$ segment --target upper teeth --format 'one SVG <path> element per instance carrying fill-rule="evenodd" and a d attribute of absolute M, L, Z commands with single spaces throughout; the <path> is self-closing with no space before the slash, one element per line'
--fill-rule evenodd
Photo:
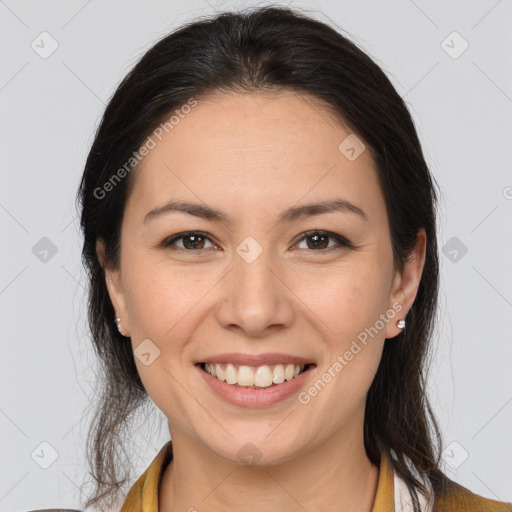
<path fill-rule="evenodd" d="M 270 387 L 273 383 L 278 384 L 291 380 L 299 375 L 306 365 L 302 365 L 286 364 L 288 365 L 279 364 L 271 366 L 265 365 L 254 367 L 243 365 L 211 363 L 205 363 L 205 370 L 211 375 L 221 381 L 225 381 L 229 384 L 236 384 L 243 386 Z"/>

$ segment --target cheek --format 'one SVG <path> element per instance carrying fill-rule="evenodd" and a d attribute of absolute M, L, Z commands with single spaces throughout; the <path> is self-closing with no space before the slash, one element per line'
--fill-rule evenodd
<path fill-rule="evenodd" d="M 361 258 L 357 264 L 347 266 L 327 280 L 324 295 L 316 295 L 324 311 L 322 319 L 330 327 L 325 339 L 329 356 L 318 376 L 319 380 L 329 380 L 329 383 L 321 393 L 328 415 L 332 416 L 333 422 L 341 416 L 346 417 L 364 401 L 379 365 L 385 340 L 385 326 L 392 321 L 396 312 L 388 310 L 390 288 L 389 283 L 392 265 L 373 256 L 366 258 Z M 328 404 L 340 404 L 330 410 Z"/>
<path fill-rule="evenodd" d="M 194 276 L 189 269 L 178 269 L 162 264 L 152 264 L 145 261 L 140 261 L 127 271 L 127 305 L 132 331 L 143 337 L 152 337 L 161 340 L 171 337 L 177 338 L 174 333 L 179 329 L 183 331 L 183 327 L 193 316 L 198 304 L 212 286 L 208 278 Z"/>
<path fill-rule="evenodd" d="M 311 406 L 323 411 L 321 429 L 329 430 L 338 428 L 340 423 L 353 416 L 357 410 L 364 410 L 365 398 L 377 371 L 380 361 L 385 338 L 385 324 L 380 315 L 386 313 L 388 294 L 387 281 L 377 272 L 353 267 L 340 274 L 331 274 L 320 294 L 310 291 L 308 305 L 315 314 L 310 316 L 311 321 L 323 334 L 325 357 L 310 388 L 306 390 L 307 395 L 303 397 L 304 401 L 311 400 Z"/>
<path fill-rule="evenodd" d="M 165 410 L 172 404 L 180 403 L 182 396 L 179 392 L 181 388 L 176 382 L 175 378 L 182 374 L 193 356 L 190 340 L 207 313 L 205 308 L 209 307 L 208 293 L 220 277 L 204 273 L 200 275 L 196 272 L 182 268 L 178 269 L 161 262 L 141 261 L 131 261 L 132 265 L 126 268 L 127 305 L 130 322 L 132 345 L 139 374 L 148 393 L 158 406 Z M 137 349 L 142 342 L 148 339 L 156 345 L 158 356 L 151 365 L 147 366 L 137 358 Z"/>
<path fill-rule="evenodd" d="M 171 415 L 173 410 L 183 411 L 187 409 L 186 400 L 191 397 L 184 393 L 179 381 L 182 377 L 184 365 L 189 363 L 188 343 L 196 325 L 200 322 L 201 308 L 200 298 L 205 295 L 208 289 L 208 283 L 197 278 L 191 278 L 189 273 L 176 271 L 168 266 L 151 264 L 142 261 L 134 265 L 126 272 L 127 290 L 127 305 L 132 336 L 132 346 L 139 375 L 148 394 L 157 407 Z M 148 339 L 158 348 L 148 345 L 159 355 L 148 365 L 137 357 L 138 347 Z M 180 419 L 174 418 L 174 423 L 179 423 Z"/>
<path fill-rule="evenodd" d="M 298 296 L 303 297 L 304 302 L 317 317 L 315 324 L 324 332 L 332 349 L 338 351 L 342 350 L 362 332 L 374 325 L 381 315 L 386 312 L 389 296 L 388 276 L 384 275 L 377 262 L 368 262 L 362 261 L 357 263 L 344 265 L 334 269 L 327 269 L 324 274 L 305 279 L 300 279 L 297 283 Z"/>

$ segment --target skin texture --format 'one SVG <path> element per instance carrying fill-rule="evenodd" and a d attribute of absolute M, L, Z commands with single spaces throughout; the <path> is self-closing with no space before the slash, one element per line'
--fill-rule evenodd
<path fill-rule="evenodd" d="M 426 236 L 420 229 L 417 247 L 401 273 L 394 267 L 385 203 L 368 149 L 352 162 L 337 147 L 351 133 L 314 98 L 283 91 L 259 93 L 219 93 L 198 100 L 198 105 L 173 128 L 142 161 L 122 220 L 120 269 L 105 269 L 110 298 L 134 349 L 147 337 L 160 349 L 160 356 L 148 367 L 135 358 L 146 392 L 167 417 L 174 448 L 174 459 L 165 472 L 160 497 L 160 510 L 254 510 L 254 504 L 266 511 L 320 510 L 371 511 L 378 480 L 378 468 L 371 464 L 364 449 L 363 432 L 365 398 L 379 364 L 383 346 L 400 332 L 395 321 L 404 317 L 414 301 L 424 263 Z M 199 358 L 227 352 L 260 353 L 279 352 L 308 358 L 317 365 L 303 391 L 347 351 L 358 335 L 394 306 L 403 309 L 305 406 L 294 396 L 262 410 L 231 405 L 215 395 L 199 376 L 194 364 Z M 279 224 L 277 215 L 289 207 L 341 198 L 365 211 L 367 219 L 352 212 L 325 213 Z M 200 202 L 230 215 L 231 223 L 203 219 L 181 212 L 168 213 L 143 223 L 146 213 L 172 200 Z M 254 238 L 264 251 L 253 263 L 247 263 L 235 250 L 248 235 Z M 347 238 L 355 248 L 341 246 L 330 236 L 319 247 L 303 233 L 313 230 L 329 231 Z M 249 441 L 261 451 L 261 459 L 252 467 L 243 466 L 236 453 Z M 176 240 L 174 248 L 161 245 L 178 233 L 196 230 L 209 234 L 195 249 L 189 238 Z M 101 262 L 103 247 L 99 240 L 97 248 Z"/>

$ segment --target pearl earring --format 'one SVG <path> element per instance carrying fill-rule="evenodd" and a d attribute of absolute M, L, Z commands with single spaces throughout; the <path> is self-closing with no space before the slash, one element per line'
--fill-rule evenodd
<path fill-rule="evenodd" d="M 115 319 L 115 320 L 117 327 L 118 330 L 121 335 L 125 337 L 130 337 L 126 335 L 121 328 L 121 319 L 119 317 Z"/>
<path fill-rule="evenodd" d="M 405 319 L 401 319 L 399 320 L 398 320 L 396 324 L 399 329 L 403 329 L 405 326 Z"/>

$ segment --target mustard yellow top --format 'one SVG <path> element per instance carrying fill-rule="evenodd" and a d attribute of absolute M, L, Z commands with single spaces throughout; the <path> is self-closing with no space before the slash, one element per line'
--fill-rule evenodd
<path fill-rule="evenodd" d="M 133 485 L 122 507 L 121 512 L 158 512 L 158 500 L 159 488 L 164 471 L 172 459 L 172 444 L 170 440 L 161 449 L 147 469 Z M 434 503 L 434 512 L 512 512 L 512 503 L 501 502 L 479 496 L 471 492 L 467 489 L 448 479 L 448 483 L 444 495 Z M 374 503 L 371 512 L 395 512 L 394 501 L 394 474 L 392 466 L 385 455 L 380 458 L 379 478 Z"/>

